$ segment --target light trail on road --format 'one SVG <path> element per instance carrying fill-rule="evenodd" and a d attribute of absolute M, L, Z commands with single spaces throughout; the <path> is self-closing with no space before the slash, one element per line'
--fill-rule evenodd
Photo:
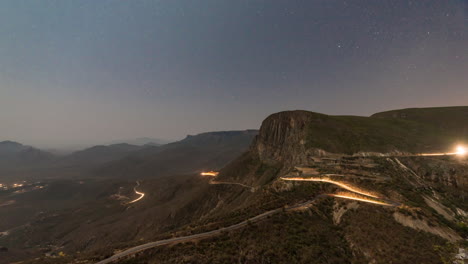
<path fill-rule="evenodd" d="M 367 196 L 375 198 L 379 198 L 380 197 L 376 195 L 369 192 L 365 191 L 346 183 L 336 181 L 326 178 L 312 178 L 292 177 L 281 177 L 280 179 L 287 181 L 303 181 L 322 182 L 331 183 L 349 191 L 361 194 Z"/>
<path fill-rule="evenodd" d="M 136 190 L 136 187 L 138 187 L 140 185 L 139 181 L 137 181 L 137 185 L 138 186 L 134 187 L 134 190 L 136 194 L 140 195 L 140 197 L 132 201 L 128 202 L 128 204 L 134 203 L 139 201 L 139 200 L 143 199 L 143 198 L 145 195 L 145 193 L 139 192 Z"/>
<path fill-rule="evenodd" d="M 159 246 L 202 239 L 218 235 L 224 232 L 241 228 L 247 225 L 251 222 L 259 221 L 277 213 L 285 211 L 289 212 L 308 209 L 317 198 L 327 196 L 323 194 L 319 194 L 314 199 L 288 207 L 283 207 L 268 211 L 243 221 L 237 224 L 198 234 L 151 242 L 127 249 L 95 264 L 105 264 L 117 261 L 122 258 L 145 250 Z M 308 178 L 294 177 L 288 178 L 282 177 L 279 179 L 287 181 L 307 181 L 324 182 L 334 184 L 346 190 L 366 196 L 375 198 L 379 198 L 379 196 L 360 189 L 349 184 L 332 180 L 328 178 Z M 375 204 L 386 206 L 397 206 L 395 205 L 380 201 L 374 200 L 351 193 L 327 194 L 329 196 L 360 201 Z M 199 175 L 215 177 L 218 176 L 218 172 L 209 171 L 211 172 L 203 172 Z M 213 180 L 209 184 L 234 184 L 241 185 L 245 187 L 254 188 L 239 183 L 217 182 Z M 135 200 L 136 202 L 143 197 Z"/>
<path fill-rule="evenodd" d="M 210 176 L 214 177 L 218 176 L 219 172 L 211 171 L 207 172 L 201 172 L 200 175 L 205 176 Z"/>
<path fill-rule="evenodd" d="M 328 194 L 329 196 L 353 200 L 365 202 L 375 204 L 387 206 L 393 206 L 395 205 L 391 204 L 385 202 L 373 200 L 366 197 L 357 195 L 352 193 L 340 192 L 341 193 L 333 194 Z"/>
<path fill-rule="evenodd" d="M 457 152 L 453 153 L 425 153 L 417 154 L 417 156 L 450 156 L 459 155 L 463 155 L 465 154 L 461 154 Z"/>
<path fill-rule="evenodd" d="M 244 187 L 250 189 L 252 193 L 253 192 L 255 191 L 255 187 L 246 185 L 241 183 L 232 182 L 216 181 L 213 177 L 213 179 L 209 181 L 209 184 L 216 185 L 236 185 Z M 219 172 L 214 171 L 211 171 L 207 172 L 201 172 L 200 175 L 204 176 L 217 177 L 219 174 Z"/>
<path fill-rule="evenodd" d="M 424 153 L 416 154 L 416 156 L 456 156 L 465 156 L 468 152 L 467 148 L 461 145 L 458 145 L 455 150 L 456 150 L 455 152 L 443 153 Z"/>

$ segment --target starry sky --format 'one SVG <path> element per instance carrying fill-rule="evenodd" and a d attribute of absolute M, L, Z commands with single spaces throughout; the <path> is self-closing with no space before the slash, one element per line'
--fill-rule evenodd
<path fill-rule="evenodd" d="M 147 136 L 166 139 L 180 139 L 186 135 L 209 131 L 259 128 L 261 121 L 271 113 L 287 110 L 301 109 L 331 114 L 366 115 L 385 110 L 410 107 L 468 105 L 468 0 L 428 0 L 422 1 L 378 0 L 210 0 L 112 1 L 10 0 L 0 2 L 0 140 L 13 140 L 42 147 L 57 147 L 76 144 L 97 144 L 112 140 Z"/>

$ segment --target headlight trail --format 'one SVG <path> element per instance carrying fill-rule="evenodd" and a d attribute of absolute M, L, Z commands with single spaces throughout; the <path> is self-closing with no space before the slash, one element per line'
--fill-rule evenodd
<path fill-rule="evenodd" d="M 219 172 L 211 171 L 207 172 L 201 172 L 200 175 L 205 176 L 210 176 L 214 177 L 218 176 Z"/>
<path fill-rule="evenodd" d="M 134 186 L 134 190 L 136 194 L 140 195 L 140 197 L 132 201 L 128 202 L 128 204 L 134 203 L 142 199 L 143 199 L 143 198 L 145 195 L 145 193 L 139 192 L 135 189 L 140 185 L 138 180 L 137 182 L 137 185 L 135 188 Z"/>
<path fill-rule="evenodd" d="M 214 178 L 209 181 L 209 184 L 215 185 L 219 184 L 232 185 L 238 185 L 247 188 L 251 190 L 251 192 L 255 192 L 255 187 L 246 185 L 241 183 L 233 182 L 216 181 Z M 219 173 L 220 172 L 213 171 L 210 171 L 206 172 L 201 172 L 200 175 L 204 176 L 217 177 Z"/>
<path fill-rule="evenodd" d="M 333 194 L 328 194 L 329 196 L 347 199 L 365 202 L 375 204 L 387 206 L 395 206 L 395 205 L 380 201 L 370 199 L 366 197 L 358 195 L 352 193 L 340 192 L 341 193 Z"/>
<path fill-rule="evenodd" d="M 376 195 L 359 189 L 346 183 L 340 182 L 325 178 L 312 178 L 292 177 L 281 177 L 282 180 L 289 181 L 304 181 L 323 182 L 330 183 L 338 186 L 344 189 L 367 196 L 376 198 L 380 198 Z"/>
<path fill-rule="evenodd" d="M 465 156 L 468 152 L 468 151 L 465 146 L 459 145 L 456 148 L 456 152 L 442 153 L 425 153 L 417 154 L 417 156 L 450 156 L 454 155 L 461 156 Z"/>
<path fill-rule="evenodd" d="M 417 156 L 443 156 L 458 155 L 463 155 L 457 152 L 453 152 L 455 153 L 425 153 L 417 154 Z"/>

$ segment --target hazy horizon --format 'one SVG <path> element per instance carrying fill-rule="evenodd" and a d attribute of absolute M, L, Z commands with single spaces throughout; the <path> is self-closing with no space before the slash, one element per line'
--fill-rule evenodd
<path fill-rule="evenodd" d="M 110 145 L 114 144 L 125 143 L 137 145 L 144 145 L 142 144 L 138 144 L 132 141 L 142 140 L 146 140 L 152 143 L 156 143 L 165 144 L 181 140 L 190 135 L 194 135 L 211 132 L 233 131 L 256 130 L 260 129 L 261 122 L 260 121 L 258 128 L 233 129 L 227 130 L 204 131 L 200 131 L 195 133 L 188 133 L 180 138 L 171 138 L 173 139 L 166 138 L 150 137 L 142 136 L 144 137 L 122 138 L 117 138 L 113 139 L 106 138 L 100 141 L 96 141 L 78 142 L 71 141 L 63 143 L 58 143 L 53 141 L 49 142 L 37 143 L 29 143 L 26 141 L 17 140 L 13 139 L 4 139 L 0 138 L 0 142 L 5 141 L 11 141 L 19 143 L 25 145 L 27 145 L 44 149 L 55 149 L 61 151 L 74 151 L 87 148 L 98 145 Z M 380 111 L 382 112 L 392 110 L 397 110 L 397 108 L 393 108 Z M 292 109 L 290 110 L 283 110 L 285 111 L 304 110 L 306 109 Z M 369 116 L 379 112 L 375 112 L 368 115 L 359 115 L 362 116 Z M 436 106 L 439 107 L 458 107 L 456 106 Z M 410 108 L 414 107 L 405 107 L 403 108 L 398 108 L 399 109 Z M 420 106 L 422 107 L 417 108 L 424 108 L 424 106 Z M 434 107 L 432 106 L 426 106 L 429 107 Z"/>
<path fill-rule="evenodd" d="M 299 109 L 330 114 L 367 116 L 376 112 L 400 108 L 468 105 L 468 2 L 463 0 L 441 1 L 340 1 L 336 0 L 300 1 L 226 1 L 222 0 L 190 1 L 46 1 L 4 1 L 0 6 L 0 140 L 11 140 L 43 148 L 61 148 L 73 146 L 89 146 L 119 140 L 146 137 L 176 140 L 191 134 L 213 131 L 257 129 L 265 117 L 276 112 Z"/>

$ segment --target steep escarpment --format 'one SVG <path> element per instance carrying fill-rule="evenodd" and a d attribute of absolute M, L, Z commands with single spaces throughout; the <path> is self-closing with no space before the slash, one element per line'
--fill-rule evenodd
<path fill-rule="evenodd" d="M 306 162 L 308 147 L 307 149 L 306 140 L 308 132 L 308 125 L 315 120 L 319 120 L 322 115 L 304 111 L 289 111 L 287 112 L 281 112 L 270 116 L 266 119 L 263 122 L 258 135 L 251 149 L 256 152 L 262 162 L 271 163 L 279 162 L 296 163 L 302 163 Z"/>
<path fill-rule="evenodd" d="M 85 233 L 85 228 L 75 230 L 64 238 L 62 230 L 56 236 L 70 260 L 77 257 L 92 264 L 118 251 L 150 241 L 196 235 L 198 241 L 190 241 L 172 246 L 156 247 L 135 255 L 127 255 L 121 263 L 187 263 L 281 263 L 287 261 L 302 263 L 440 263 L 442 259 L 452 261 L 459 248 L 466 248 L 468 207 L 465 200 L 467 194 L 468 157 L 461 155 L 423 156 L 410 154 L 428 151 L 449 151 L 453 138 L 435 122 L 374 117 L 332 116 L 304 111 L 289 111 L 271 115 L 264 121 L 258 134 L 248 150 L 222 169 L 216 178 L 194 175 L 167 178 L 179 180 L 178 184 L 164 186 L 162 179 L 142 182 L 139 190 L 147 193 L 144 200 L 125 210 L 115 202 L 114 206 L 122 211 L 111 212 L 118 220 L 96 216 L 88 225 L 100 231 L 98 237 L 104 237 L 113 243 L 88 241 L 90 232 L 77 245 L 70 245 L 69 238 Z M 228 139 L 230 132 L 189 137 L 183 141 L 191 148 L 218 146 Z M 178 155 L 188 148 L 176 143 L 169 146 L 162 158 Z M 198 152 L 184 160 L 195 161 L 198 167 L 203 160 Z M 224 230 L 219 234 L 202 240 L 199 235 L 216 230 Z M 131 227 L 115 235 L 111 230 L 131 222 Z M 220 152 L 204 149 L 209 158 L 219 158 Z M 163 164 L 150 159 L 151 173 Z M 64 258 L 54 263 L 67 263 Z M 191 168 L 184 163 L 184 169 Z"/>
<path fill-rule="evenodd" d="M 437 152 L 450 152 L 455 144 L 461 142 L 468 134 L 468 128 L 466 124 L 468 119 L 468 107 L 455 107 L 451 108 L 437 108 L 398 110 L 376 114 L 370 117 L 350 116 L 333 116 L 305 111 L 287 111 L 273 114 L 264 120 L 259 133 L 251 148 L 259 157 L 262 162 L 271 164 L 277 162 L 296 164 L 301 163 L 307 163 L 310 156 L 322 155 L 326 152 L 330 153 L 351 155 L 364 152 L 397 153 L 405 152 L 412 153 Z"/>
<path fill-rule="evenodd" d="M 467 159 L 463 157 L 431 157 L 413 156 L 408 154 L 435 151 L 450 151 L 453 137 L 434 122 L 375 117 L 331 116 L 304 111 L 288 111 L 271 115 L 263 121 L 258 135 L 252 143 L 248 151 L 222 169 L 216 180 L 227 182 L 233 182 L 251 186 L 250 192 L 244 191 L 242 201 L 234 195 L 209 212 L 212 217 L 216 216 L 216 223 L 228 221 L 240 216 L 245 220 L 247 212 L 257 215 L 274 208 L 289 208 L 305 201 L 313 201 L 309 208 L 302 211 L 281 213 L 258 223 L 251 223 L 245 229 L 229 232 L 210 240 L 155 249 L 136 257 L 135 261 L 140 262 L 160 261 L 174 263 L 186 261 L 201 263 L 226 263 L 230 262 L 267 263 L 283 262 L 291 259 L 298 263 L 418 263 L 440 263 L 442 259 L 452 259 L 459 248 L 467 247 L 463 241 L 468 237 L 465 199 L 467 192 L 466 177 L 468 169 Z M 335 194 L 344 194 L 343 189 L 361 191 L 375 195 L 387 203 L 374 204 L 365 199 L 357 201 Z M 314 178 L 326 181 L 299 181 Z M 229 214 L 219 208 L 229 208 Z M 393 234 L 392 239 L 388 239 L 389 232 Z"/>
<path fill-rule="evenodd" d="M 306 111 L 287 111 L 273 114 L 264 120 L 258 133 L 247 152 L 231 162 L 221 170 L 219 178 L 221 179 L 238 181 L 251 185 L 262 185 L 272 181 L 282 171 L 284 172 L 296 164 L 307 164 L 311 156 L 316 155 L 320 155 L 320 150 L 306 147 L 307 128 L 313 118 L 322 115 Z"/>
<path fill-rule="evenodd" d="M 341 242 L 355 257 L 362 256 L 370 263 L 440 263 L 438 256 L 445 254 L 442 259 L 452 258 L 456 250 L 467 246 L 462 241 L 468 237 L 466 204 L 468 163 L 466 156 L 425 156 L 411 155 L 416 153 L 451 152 L 455 144 L 462 141 L 463 137 L 439 123 L 445 119 L 428 117 L 416 120 L 388 117 L 332 116 L 304 111 L 288 111 L 271 115 L 263 122 L 258 135 L 247 152 L 222 170 L 219 177 L 255 186 L 258 192 L 270 194 L 291 204 L 293 199 L 305 199 L 322 195 L 333 195 L 343 191 L 330 184 L 319 184 L 308 182 L 284 182 L 284 178 L 326 178 L 375 193 L 387 201 L 392 201 L 393 206 L 385 207 L 359 203 L 359 206 L 352 205 L 350 201 L 337 199 L 333 206 L 317 201 L 317 207 L 311 210 L 332 220 L 338 232 L 345 239 Z M 392 241 L 388 242 L 388 232 L 395 232 Z M 453 131 L 462 131 L 461 126 L 455 129 L 457 123 L 452 123 Z M 452 250 L 444 251 L 445 245 Z"/>
<path fill-rule="evenodd" d="M 282 169 L 276 171 L 285 172 L 298 165 L 312 165 L 315 157 L 337 158 L 346 155 L 367 155 L 371 153 L 411 153 L 450 152 L 456 143 L 460 141 L 445 129 L 441 129 L 439 124 L 440 118 L 436 118 L 431 122 L 429 116 L 424 123 L 420 120 L 409 120 L 398 118 L 367 117 L 353 116 L 333 116 L 306 111 L 296 110 L 298 111 L 288 111 L 272 114 L 263 121 L 258 134 L 250 147 L 248 152 L 230 164 L 222 170 L 220 177 L 228 177 L 237 179 L 244 178 L 244 181 L 252 183 L 257 179 L 262 179 L 259 183 L 265 183 L 271 175 L 265 176 L 263 172 L 267 168 L 273 167 Z M 248 166 L 249 174 L 245 171 Z M 456 112 L 459 109 L 452 109 Z"/>

